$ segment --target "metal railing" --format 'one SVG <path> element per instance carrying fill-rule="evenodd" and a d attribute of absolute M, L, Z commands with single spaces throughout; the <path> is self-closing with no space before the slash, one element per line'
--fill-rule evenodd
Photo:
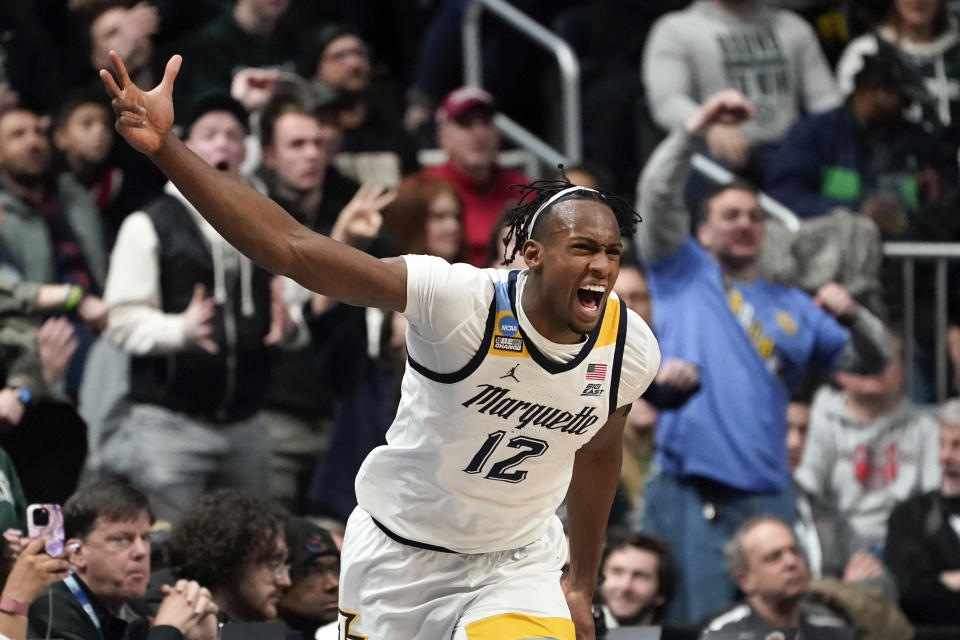
<path fill-rule="evenodd" d="M 908 388 L 913 392 L 915 383 L 913 366 L 916 346 L 916 334 L 915 265 L 918 260 L 931 260 L 935 262 L 934 305 L 935 331 L 934 351 L 935 393 L 937 402 L 943 402 L 949 395 L 947 357 L 948 290 L 947 271 L 948 261 L 960 259 L 960 243 L 945 243 L 889 242 L 884 244 L 884 259 L 898 259 L 902 261 L 903 287 L 903 308 L 904 357 L 908 378 Z"/>
<path fill-rule="evenodd" d="M 482 86 L 482 54 L 480 22 L 484 11 L 490 12 L 546 50 L 555 57 L 561 74 L 563 151 L 558 150 L 504 114 L 498 113 L 494 122 L 507 137 L 527 149 L 549 165 L 555 166 L 560 163 L 570 166 L 582 162 L 582 152 L 580 93 L 580 65 L 575 52 L 565 41 L 504 0 L 470 0 L 465 10 L 462 28 L 464 70 L 464 81 L 465 85 Z"/>

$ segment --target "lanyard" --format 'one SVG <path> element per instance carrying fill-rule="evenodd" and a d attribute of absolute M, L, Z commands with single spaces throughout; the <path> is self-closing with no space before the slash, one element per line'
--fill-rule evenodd
<path fill-rule="evenodd" d="M 83 589 L 82 589 L 74 575 L 69 575 L 63 581 L 74 597 L 81 606 L 96 628 L 102 637 L 102 631 L 99 619 L 89 599 Z"/>

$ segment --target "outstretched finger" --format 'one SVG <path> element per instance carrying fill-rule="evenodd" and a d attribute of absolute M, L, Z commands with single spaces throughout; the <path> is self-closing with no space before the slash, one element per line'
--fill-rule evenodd
<path fill-rule="evenodd" d="M 168 92 L 172 92 L 175 79 L 179 72 L 182 62 L 182 58 L 178 53 L 169 59 L 166 65 L 163 77 L 160 84 L 161 89 Z"/>
<path fill-rule="evenodd" d="M 107 69 L 100 69 L 99 74 L 109 95 L 115 99 L 119 98 L 122 93 L 113 76 Z"/>
<path fill-rule="evenodd" d="M 372 208 L 379 211 L 391 203 L 398 196 L 398 189 L 391 189 L 376 198 Z"/>
<path fill-rule="evenodd" d="M 124 89 L 132 84 L 132 83 L 124 63 L 118 53 L 114 50 L 110 50 L 109 56 L 115 67 L 119 81 L 119 86 Z"/>

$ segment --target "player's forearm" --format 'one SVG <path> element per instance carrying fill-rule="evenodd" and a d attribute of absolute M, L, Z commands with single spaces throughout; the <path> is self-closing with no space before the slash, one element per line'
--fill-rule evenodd
<path fill-rule="evenodd" d="M 289 243 L 300 234 L 302 226 L 278 205 L 271 200 L 213 168 L 189 150 L 176 136 L 168 132 L 161 147 L 151 158 L 184 195 L 224 238 L 246 255 L 272 272 L 286 274 L 290 269 Z"/>
<path fill-rule="evenodd" d="M 608 517 L 616 488 L 621 467 L 622 443 L 622 432 L 625 413 L 622 407 L 596 437 L 600 442 L 591 442 L 577 453 L 571 482 L 567 492 L 568 530 L 570 541 L 570 558 L 567 589 L 591 594 L 596 584 Z"/>
<path fill-rule="evenodd" d="M 406 304 L 405 266 L 401 260 L 389 265 L 349 246 L 332 240 L 303 226 L 273 201 L 250 188 L 220 173 L 191 152 L 177 137 L 168 132 L 162 147 L 150 157 L 184 195 L 224 238 L 253 261 L 275 274 L 289 277 L 311 290 L 350 304 L 385 308 L 402 311 Z"/>

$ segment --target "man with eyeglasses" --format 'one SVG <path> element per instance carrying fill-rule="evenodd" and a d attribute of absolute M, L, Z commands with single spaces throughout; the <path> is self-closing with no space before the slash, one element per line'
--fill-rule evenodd
<path fill-rule="evenodd" d="M 224 489 L 205 495 L 186 511 L 171 533 L 169 541 L 170 564 L 176 577 L 195 580 L 208 586 L 219 609 L 221 622 L 265 622 L 278 620 L 277 606 L 283 594 L 291 586 L 287 539 L 287 513 L 274 502 L 244 490 Z"/>
<path fill-rule="evenodd" d="M 291 518 L 288 526 L 289 532 L 288 542 L 291 556 L 290 580 L 292 584 L 282 597 L 277 607 L 281 619 L 293 630 L 300 633 L 304 640 L 327 638 L 337 638 L 340 553 L 330 533 L 304 518 Z"/>
<path fill-rule="evenodd" d="M 193 640 L 217 638 L 216 610 L 208 590 L 185 580 L 163 588 L 164 597 L 151 623 L 131 607 L 135 600 L 144 597 L 150 576 L 150 541 L 153 516 L 145 495 L 127 485 L 113 481 L 104 481 L 85 486 L 72 495 L 64 505 L 63 513 L 67 555 L 73 572 L 67 578 L 50 586 L 32 603 L 22 603 L 6 598 L 0 599 L 0 610 L 15 615 L 28 615 L 28 637 L 60 638 L 66 640 L 179 640 L 188 633 Z M 50 540 L 45 548 L 52 555 L 60 555 L 64 549 L 53 547 Z"/>
<path fill-rule="evenodd" d="M 351 25 L 330 23 L 321 28 L 307 41 L 298 72 L 304 77 L 323 85 L 334 93 L 339 125 L 343 132 L 343 139 L 335 161 L 337 169 L 354 180 L 396 186 L 402 177 L 419 169 L 416 139 L 405 129 L 397 114 L 399 105 L 391 102 L 386 92 L 375 84 L 371 54 L 361 32 Z"/>

